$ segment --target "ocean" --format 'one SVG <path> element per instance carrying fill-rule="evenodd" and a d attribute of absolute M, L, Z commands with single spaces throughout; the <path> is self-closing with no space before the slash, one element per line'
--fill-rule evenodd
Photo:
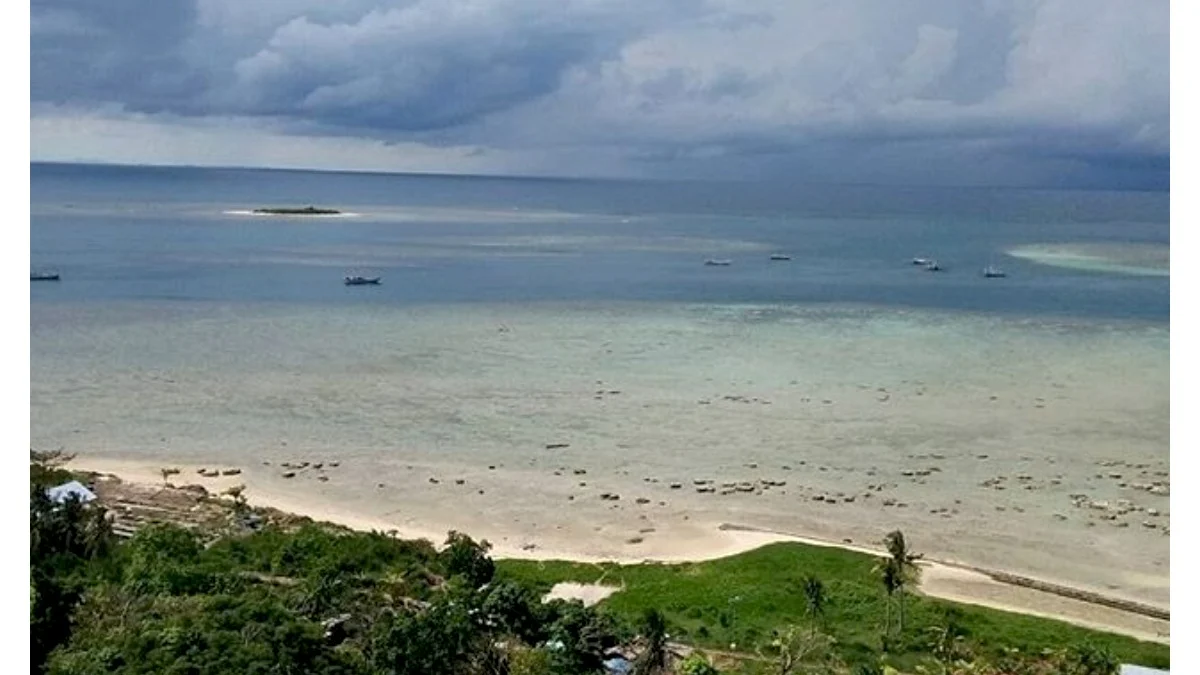
<path fill-rule="evenodd" d="M 61 449 L 85 460 L 185 467 L 181 480 L 204 483 L 196 467 L 238 467 L 250 497 L 411 531 L 461 530 L 490 539 L 501 553 L 545 551 L 582 558 L 693 558 L 728 548 L 729 525 L 871 545 L 897 527 L 927 556 L 1020 573 L 1169 607 L 1169 194 L 1157 193 L 726 184 L 378 175 L 285 171 L 32 164 L 31 169 L 31 267 L 58 269 L 61 282 L 31 282 L 31 439 L 35 449 Z M 254 216 L 254 208 L 309 205 L 338 209 L 339 217 Z M 766 485 L 771 489 L 695 491 L 696 480 Z M 381 275 L 378 287 L 346 287 L 346 274 Z M 285 476 L 280 464 L 304 461 L 326 466 Z M 941 273 L 911 263 L 916 256 L 938 259 Z M 1005 278 L 983 278 L 987 264 L 1003 268 Z"/>
<path fill-rule="evenodd" d="M 31 303 L 171 300 L 252 303 L 411 305 L 470 302 L 613 301 L 729 303 L 842 303 L 1024 315 L 1029 314 L 1169 321 L 1169 278 L 1044 265 L 1007 254 L 1018 247 L 1087 244 L 1168 246 L 1170 196 L 1165 193 L 821 186 L 665 183 L 358 174 L 240 169 L 132 167 L 31 164 L 31 265 L 59 269 L 65 282 L 31 286 Z M 356 214 L 345 218 L 268 218 L 243 215 L 249 208 L 311 204 Z M 347 272 L 383 276 L 379 288 L 344 288 L 340 281 Z M 930 274 L 910 263 L 913 256 L 936 258 L 946 271 Z M 1006 270 L 1007 279 L 984 279 L 979 271 L 990 263 Z M 704 267 L 708 258 L 730 259 L 729 267 Z M 791 255 L 791 261 L 769 261 L 771 253 Z"/>

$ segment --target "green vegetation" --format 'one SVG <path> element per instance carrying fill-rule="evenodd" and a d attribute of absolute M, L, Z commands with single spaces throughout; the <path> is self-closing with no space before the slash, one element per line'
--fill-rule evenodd
<path fill-rule="evenodd" d="M 499 560 L 497 576 L 545 591 L 561 581 L 615 584 L 624 589 L 610 596 L 602 606 L 623 620 L 634 620 L 649 609 L 657 609 L 666 617 L 672 639 L 710 649 L 754 653 L 765 651 L 784 634 L 787 626 L 819 624 L 819 631 L 834 639 L 833 653 L 850 666 L 880 660 L 890 604 L 879 570 L 891 567 L 868 555 L 840 549 L 781 542 L 732 557 L 702 563 L 629 565 Z M 1159 667 L 1169 666 L 1169 647 L 1078 627 L 1062 622 L 932 599 L 910 593 L 906 601 L 904 629 L 892 626 L 886 662 L 906 670 L 935 658 L 936 631 L 946 627 L 947 610 L 953 608 L 961 651 L 992 660 L 1092 646 L 1095 652 L 1113 654 L 1119 661 Z M 814 584 L 812 578 L 822 584 L 819 602 Z"/>
<path fill-rule="evenodd" d="M 216 533 L 170 525 L 149 525 L 124 542 L 114 537 L 100 505 L 50 502 L 44 488 L 72 477 L 60 467 L 62 456 L 34 455 L 30 469 L 31 562 L 30 593 L 32 672 L 59 675 L 125 674 L 548 675 L 585 675 L 603 672 L 603 661 L 614 647 L 628 647 L 638 675 L 745 673 L 882 673 L 889 666 L 911 673 L 1111 675 L 1117 659 L 1166 666 L 1169 649 L 1043 620 L 912 597 L 906 603 L 904 624 L 886 636 L 888 599 L 876 560 L 864 555 L 819 547 L 776 545 L 724 560 L 684 565 L 594 565 L 490 560 L 488 544 L 452 531 L 443 546 L 311 523 Z M 625 588 L 594 609 L 561 600 L 542 602 L 543 593 L 558 581 L 592 582 L 601 577 Z M 702 647 L 707 653 L 678 657 L 679 643 Z M 236 495 L 229 507 L 239 514 L 250 508 Z M 892 587 L 898 605 L 906 585 Z"/>
<path fill-rule="evenodd" d="M 295 207 L 263 208 L 257 208 L 252 211 L 256 214 L 279 215 L 336 215 L 341 212 L 333 209 L 324 209 L 311 206 L 297 208 Z"/>
<path fill-rule="evenodd" d="M 71 476 L 59 468 L 62 457 L 35 454 L 30 467 L 31 564 L 30 593 L 32 671 L 66 675 L 179 673 L 211 674 L 270 673 L 370 675 L 485 675 L 522 672 L 543 675 L 598 672 L 605 651 L 619 643 L 618 626 L 606 615 L 576 602 L 544 602 L 531 589 L 493 580 L 494 564 L 487 554 L 488 544 L 453 532 L 441 551 L 428 543 L 310 523 L 286 530 L 273 526 L 221 538 L 173 525 L 147 525 L 124 543 L 114 538 L 102 507 L 70 500 L 55 505 L 44 489 Z M 236 494 L 231 509 L 248 508 Z"/>

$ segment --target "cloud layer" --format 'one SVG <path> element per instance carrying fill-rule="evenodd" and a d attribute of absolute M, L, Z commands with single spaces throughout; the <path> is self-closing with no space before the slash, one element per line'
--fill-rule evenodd
<path fill-rule="evenodd" d="M 181 125 L 223 133 L 211 120 L 234 120 L 286 136 L 340 137 L 495 155 L 498 171 L 515 164 L 552 171 L 602 154 L 606 170 L 639 174 L 757 175 L 784 172 L 868 180 L 911 179 L 925 162 L 928 182 L 968 176 L 968 182 L 1056 183 L 1055 175 L 1128 184 L 1164 182 L 1169 158 L 1169 3 L 1165 0 L 905 0 L 732 0 L 641 2 L 630 0 L 197 0 L 34 1 L 31 8 L 31 95 L 35 115 L 132 118 L 159 125 Z"/>

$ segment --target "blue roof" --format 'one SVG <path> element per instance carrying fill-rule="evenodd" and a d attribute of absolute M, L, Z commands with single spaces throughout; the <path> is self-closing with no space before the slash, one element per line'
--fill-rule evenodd
<path fill-rule="evenodd" d="M 615 657 L 602 662 L 607 673 L 618 675 L 627 675 L 632 672 L 632 663 L 627 659 L 620 657 Z"/>
<path fill-rule="evenodd" d="M 96 495 L 86 487 L 77 481 L 72 480 L 61 485 L 47 489 L 46 493 L 49 499 L 56 503 L 62 503 L 74 495 L 82 504 L 96 499 Z"/>

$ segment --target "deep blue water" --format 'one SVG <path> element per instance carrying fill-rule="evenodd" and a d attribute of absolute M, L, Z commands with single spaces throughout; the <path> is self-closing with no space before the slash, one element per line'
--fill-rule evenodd
<path fill-rule="evenodd" d="M 1002 252 L 1016 245 L 1070 242 L 1169 243 L 1169 193 L 845 186 L 629 182 L 360 174 L 258 170 L 31 164 L 31 266 L 59 269 L 63 282 L 31 284 L 31 302 L 188 301 L 383 304 L 514 301 L 653 301 L 782 303 L 852 303 L 1025 315 L 1055 315 L 1168 321 L 1169 279 L 1059 269 L 1009 257 Z M 274 219 L 227 215 L 225 211 L 265 206 L 317 204 L 363 215 L 344 219 Z M 449 221 L 424 214 L 409 220 L 396 218 L 405 208 L 465 209 L 466 215 Z M 340 279 L 350 270 L 383 275 L 379 288 L 345 288 Z M 908 263 L 914 255 L 934 256 L 948 268 L 941 275 L 924 272 Z M 992 262 L 1010 273 L 1002 280 L 984 280 L 978 270 Z M 731 267 L 704 267 L 709 257 L 733 259 Z M 771 250 L 793 255 L 791 262 L 769 262 Z M 528 219 L 542 210 L 574 215 Z M 743 250 L 746 242 L 762 245 L 760 250 Z"/>

